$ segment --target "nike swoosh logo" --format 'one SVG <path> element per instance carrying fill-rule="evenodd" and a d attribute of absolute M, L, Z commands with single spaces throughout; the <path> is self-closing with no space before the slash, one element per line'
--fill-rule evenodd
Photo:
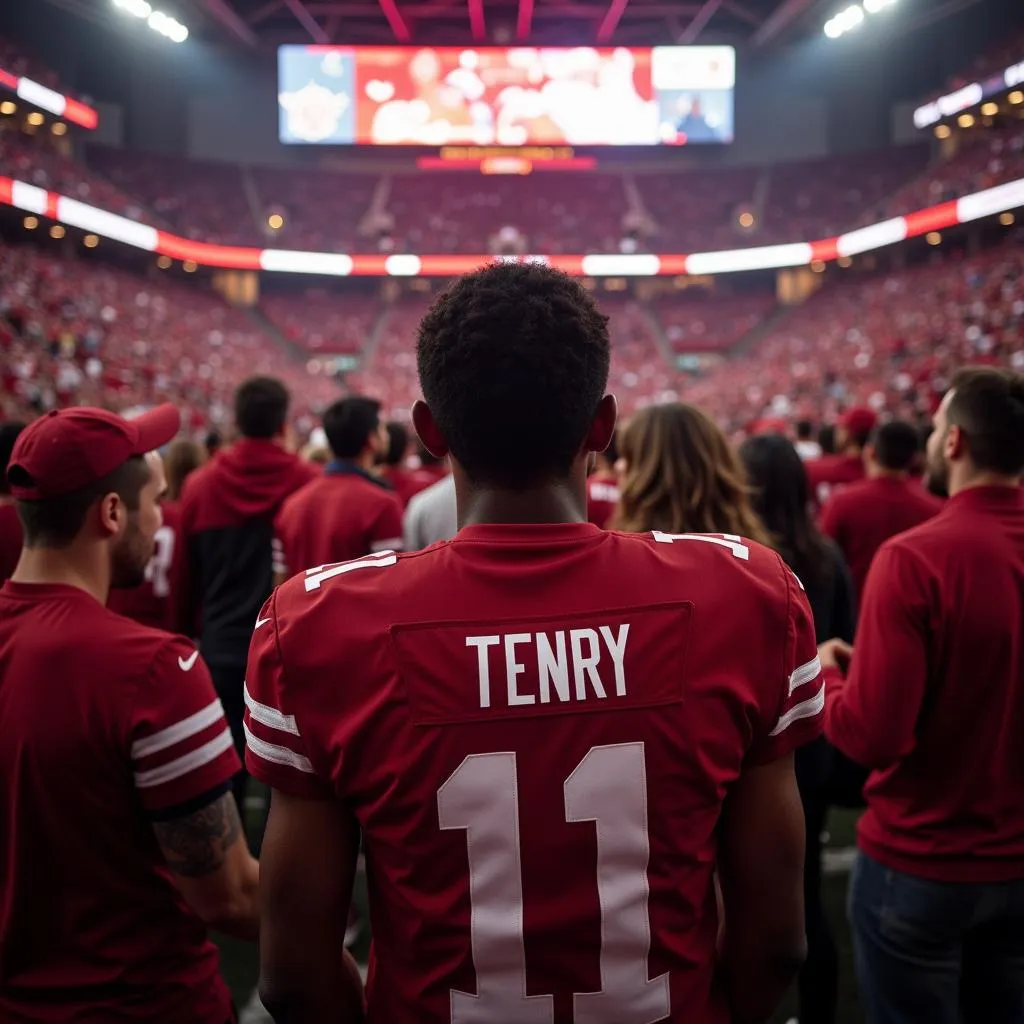
<path fill-rule="evenodd" d="M 253 629 L 257 629 L 271 620 L 269 617 L 267 618 L 258 618 Z"/>
<path fill-rule="evenodd" d="M 199 654 L 198 650 L 196 650 L 187 658 L 178 657 L 178 664 L 182 671 L 187 672 L 191 670 L 198 658 Z"/>

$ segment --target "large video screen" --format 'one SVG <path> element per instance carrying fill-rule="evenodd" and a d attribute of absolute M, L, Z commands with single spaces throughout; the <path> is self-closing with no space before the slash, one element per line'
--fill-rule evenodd
<path fill-rule="evenodd" d="M 444 146 L 453 144 L 492 145 L 650 146 L 730 143 L 734 134 L 735 50 L 727 46 L 687 46 L 640 48 L 478 48 L 340 47 L 291 45 L 278 48 L 280 141 L 288 144 Z"/>

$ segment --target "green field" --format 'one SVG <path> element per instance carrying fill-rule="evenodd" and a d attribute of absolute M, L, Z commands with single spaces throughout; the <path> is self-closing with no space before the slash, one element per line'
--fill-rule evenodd
<path fill-rule="evenodd" d="M 845 918 L 845 904 L 848 875 L 843 872 L 826 875 L 824 899 L 839 949 L 840 961 L 840 992 L 837 1024 L 862 1024 L 863 1019 L 857 998 L 849 933 Z M 223 971 L 238 1006 L 244 1006 L 256 982 L 257 968 L 255 948 L 250 945 L 220 937 Z M 857 812 L 839 810 L 832 813 L 829 823 L 829 850 L 847 849 L 854 845 L 854 831 Z M 796 1014 L 796 999 L 794 990 L 772 1024 L 782 1024 Z M 358 903 L 365 906 L 366 893 L 360 879 L 355 896 Z M 355 949 L 356 956 L 365 956 L 365 942 Z"/>

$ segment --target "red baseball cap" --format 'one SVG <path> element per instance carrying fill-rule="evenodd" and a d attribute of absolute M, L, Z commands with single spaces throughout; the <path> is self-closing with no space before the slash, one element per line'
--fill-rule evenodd
<path fill-rule="evenodd" d="M 180 429 L 180 413 L 174 405 L 166 403 L 131 420 L 98 408 L 77 407 L 51 411 L 31 423 L 17 438 L 6 472 L 12 495 L 18 500 L 41 500 L 56 497 L 82 489 L 104 478 L 131 457 L 143 455 L 170 442 Z"/>
<path fill-rule="evenodd" d="M 871 408 L 864 406 L 854 406 L 842 413 L 838 419 L 838 425 L 844 428 L 854 435 L 867 435 L 873 431 L 878 421 L 878 416 Z"/>

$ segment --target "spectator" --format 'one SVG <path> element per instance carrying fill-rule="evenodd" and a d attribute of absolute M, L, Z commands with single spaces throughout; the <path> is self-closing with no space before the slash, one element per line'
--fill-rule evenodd
<path fill-rule="evenodd" d="M 796 449 L 784 436 L 766 435 L 744 441 L 739 453 L 754 491 L 753 506 L 771 535 L 774 546 L 805 585 L 819 643 L 836 636 L 850 643 L 854 635 L 855 609 L 851 579 L 838 547 L 823 536 L 810 518 L 807 476 Z M 806 827 L 804 889 L 808 955 L 799 977 L 800 1024 L 830 1024 L 835 1020 L 838 997 L 838 953 L 822 902 L 822 837 L 826 827 L 834 753 L 822 736 L 796 751 L 795 763 Z"/>
<path fill-rule="evenodd" d="M 193 473 L 186 482 L 181 503 L 182 533 L 187 555 L 189 585 L 183 596 L 182 622 L 199 622 L 200 649 L 209 667 L 239 751 L 245 749 L 242 726 L 244 669 L 249 641 L 260 607 L 272 589 L 272 559 L 273 521 L 284 499 L 317 476 L 317 470 L 284 448 L 290 394 L 281 382 L 273 378 L 253 377 L 242 384 L 235 394 L 235 423 L 240 439 Z M 235 788 L 240 801 L 244 793 L 244 776 L 240 775 Z"/>
<path fill-rule="evenodd" d="M 802 461 L 818 459 L 823 455 L 822 445 L 815 439 L 815 432 L 814 423 L 807 419 L 801 419 L 796 424 L 796 437 L 795 448 Z"/>
<path fill-rule="evenodd" d="M 615 468 L 618 458 L 617 444 L 614 435 L 606 451 L 594 455 L 594 469 L 588 478 L 587 491 L 587 520 L 602 528 L 606 528 L 615 513 L 620 496 L 617 474 Z"/>
<path fill-rule="evenodd" d="M 918 433 L 911 423 L 893 421 L 877 427 L 864 453 L 867 479 L 852 484 L 831 496 L 821 513 L 821 528 L 837 542 L 850 568 L 859 602 L 872 559 L 886 540 L 929 519 L 941 509 L 940 502 L 926 493 L 917 481 L 909 478 L 918 452 Z"/>
<path fill-rule="evenodd" d="M 258 867 L 248 851 L 229 786 L 239 764 L 207 668 L 190 642 L 117 616 L 104 607 L 110 587 L 137 585 L 143 575 L 161 519 L 157 497 L 165 484 L 160 457 L 151 452 L 174 436 L 180 421 L 177 409 L 167 404 L 130 423 L 99 409 L 78 408 L 45 416 L 21 433 L 6 472 L 25 531 L 25 549 L 14 576 L 0 591 L 0 921 L 0 1017 L 4 1020 L 155 1020 L 223 1024 L 234 1017 L 230 994 L 219 973 L 219 954 L 207 935 L 207 926 L 250 940 L 256 939 Z"/>
<path fill-rule="evenodd" d="M 449 474 L 412 497 L 405 511 L 403 529 L 405 550 L 410 551 L 421 550 L 437 542 L 449 539 L 455 535 L 458 529 L 454 478 Z"/>
<path fill-rule="evenodd" d="M 203 445 L 205 449 L 207 457 L 212 458 L 221 448 L 223 444 L 223 440 L 219 431 L 215 430 L 210 430 L 205 436 Z"/>
<path fill-rule="evenodd" d="M 865 472 L 863 457 L 864 449 L 877 423 L 877 414 L 867 407 L 854 407 L 842 414 L 836 425 L 835 442 L 836 454 L 821 457 L 805 463 L 811 489 L 811 498 L 819 507 L 825 503 L 833 491 L 850 483 L 863 479 Z"/>
<path fill-rule="evenodd" d="M 645 408 L 636 414 L 623 430 L 620 442 L 621 494 L 618 509 L 611 524 L 614 529 L 632 532 L 660 531 L 671 534 L 698 533 L 732 533 L 771 546 L 771 538 L 752 509 L 744 471 L 722 432 L 704 412 L 683 402 Z"/>
<path fill-rule="evenodd" d="M 378 473 L 394 490 L 404 508 L 413 494 L 422 488 L 418 487 L 404 466 L 409 443 L 408 429 L 402 423 L 391 421 L 385 425 L 388 437 L 388 444 L 382 453 Z"/>
<path fill-rule="evenodd" d="M 275 522 L 275 579 L 278 584 L 290 575 L 310 567 L 351 560 L 377 551 L 402 549 L 402 506 L 389 485 L 371 472 L 388 444 L 386 431 L 380 420 L 380 402 L 368 397 L 350 396 L 331 405 L 324 414 L 323 426 L 333 458 L 324 466 L 324 474 L 285 500 Z"/>
<path fill-rule="evenodd" d="M 0 425 L 0 496 L 0 582 L 9 578 L 13 573 L 21 552 L 22 544 L 22 529 L 6 477 L 6 470 L 15 442 L 26 424 L 19 422 L 10 422 Z"/>
<path fill-rule="evenodd" d="M 873 770 L 866 788 L 868 809 L 859 822 L 859 852 L 851 882 L 850 906 L 861 995 L 869 1020 L 883 1022 L 1018 1021 L 1024 996 L 1024 744 L 1024 490 L 1024 376 L 992 368 L 971 368 L 956 375 L 937 412 L 928 448 L 928 474 L 951 498 L 938 516 L 882 545 L 868 574 L 856 644 L 845 683 L 840 675 L 850 650 L 839 641 L 828 641 L 819 652 L 827 674 L 826 730 L 835 746 Z"/>
<path fill-rule="evenodd" d="M 164 461 L 167 483 L 166 502 L 176 502 L 180 500 L 185 481 L 189 475 L 201 466 L 205 460 L 204 448 L 194 442 L 183 438 L 178 438 L 169 445 L 164 456 Z"/>

